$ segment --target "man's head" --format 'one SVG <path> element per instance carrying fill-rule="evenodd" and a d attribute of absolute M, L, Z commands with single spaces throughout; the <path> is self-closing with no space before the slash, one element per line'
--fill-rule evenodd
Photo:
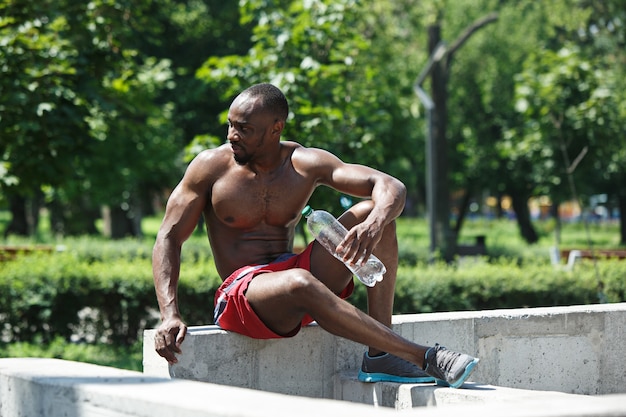
<path fill-rule="evenodd" d="M 247 96 L 251 98 L 260 98 L 260 105 L 263 110 L 271 113 L 279 120 L 285 122 L 288 116 L 289 108 L 287 100 L 281 90 L 273 85 L 268 83 L 261 83 L 252 86 L 243 91 L 239 96 Z"/>
<path fill-rule="evenodd" d="M 228 118 L 229 127 L 227 138 L 231 144 L 236 162 L 242 165 L 246 164 L 272 147 L 272 145 L 278 143 L 288 115 L 289 110 L 287 100 L 279 88 L 267 83 L 252 85 L 236 97 L 229 109 Z"/>

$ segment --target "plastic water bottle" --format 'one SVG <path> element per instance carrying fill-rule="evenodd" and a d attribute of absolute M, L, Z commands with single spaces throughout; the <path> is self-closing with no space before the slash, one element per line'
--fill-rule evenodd
<path fill-rule="evenodd" d="M 336 218 L 326 211 L 320 210 L 314 210 L 308 205 L 303 209 L 302 214 L 306 217 L 308 228 L 318 242 L 334 256 L 343 262 L 342 256 L 336 253 L 337 246 L 342 242 L 348 231 Z M 347 268 L 364 284 L 369 287 L 373 287 L 378 282 L 382 281 L 383 275 L 387 272 L 385 266 L 377 257 L 372 254 L 365 263 L 360 266 L 356 265 L 352 265 L 344 262 Z"/>

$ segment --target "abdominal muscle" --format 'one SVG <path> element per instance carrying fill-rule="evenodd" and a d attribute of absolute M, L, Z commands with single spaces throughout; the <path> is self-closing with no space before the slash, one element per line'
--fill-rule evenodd
<path fill-rule="evenodd" d="M 249 265 L 270 263 L 281 255 L 292 251 L 293 246 L 294 226 L 282 227 L 269 226 L 261 223 L 253 228 L 245 230 L 229 227 L 214 217 L 209 215 L 207 223 L 208 233 L 215 264 L 220 277 L 224 280 L 233 272 L 241 267 Z"/>

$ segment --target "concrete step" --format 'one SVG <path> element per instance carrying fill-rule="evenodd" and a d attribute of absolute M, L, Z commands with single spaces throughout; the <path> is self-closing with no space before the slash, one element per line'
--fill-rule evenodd
<path fill-rule="evenodd" d="M 417 407 L 437 407 L 463 404 L 467 405 L 476 404 L 504 404 L 523 403 L 530 399 L 550 401 L 566 400 L 571 401 L 586 401 L 590 396 L 563 393 L 552 391 L 539 391 L 501 387 L 475 382 L 466 382 L 460 389 L 438 386 L 434 383 L 426 384 L 405 384 L 388 382 L 366 383 L 360 382 L 354 372 L 345 372 L 337 375 L 335 398 L 347 401 L 391 408 L 398 410 L 405 410 Z"/>

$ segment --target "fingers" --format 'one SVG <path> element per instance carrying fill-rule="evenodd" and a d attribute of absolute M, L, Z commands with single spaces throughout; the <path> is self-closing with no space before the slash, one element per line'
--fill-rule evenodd
<path fill-rule="evenodd" d="M 179 330 L 178 334 L 176 336 L 176 347 L 178 348 L 178 352 L 176 353 L 181 353 L 180 347 L 182 343 L 183 342 L 187 332 L 187 327 L 184 325 L 182 325 Z"/>
<path fill-rule="evenodd" d="M 175 355 L 183 352 L 180 347 L 184 339 L 188 328 L 184 325 L 180 325 L 169 329 L 170 330 L 158 328 L 155 337 L 155 348 L 156 352 L 170 363 L 173 364 L 179 362 Z"/>
<path fill-rule="evenodd" d="M 359 230 L 358 225 L 349 231 L 344 240 L 338 247 L 338 249 L 343 255 L 343 260 L 354 265 L 361 265 L 366 262 L 370 255 L 372 254 L 376 241 L 373 236 L 369 235 L 368 231 L 363 232 Z"/>

